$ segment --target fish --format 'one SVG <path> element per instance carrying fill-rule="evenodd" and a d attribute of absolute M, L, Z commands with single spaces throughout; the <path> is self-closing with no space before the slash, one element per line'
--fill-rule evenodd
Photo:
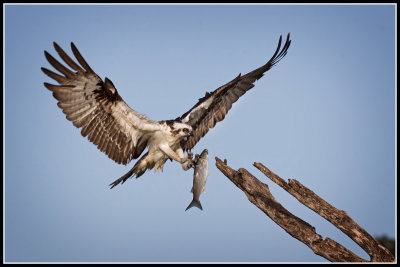
<path fill-rule="evenodd" d="M 208 150 L 204 149 L 200 155 L 197 159 L 197 160 L 194 167 L 193 186 L 191 190 L 193 194 L 193 199 L 185 211 L 186 211 L 192 207 L 196 207 L 200 209 L 201 210 L 203 210 L 201 203 L 199 199 L 201 193 L 205 192 L 205 185 L 207 180 L 209 176 L 208 165 Z"/>

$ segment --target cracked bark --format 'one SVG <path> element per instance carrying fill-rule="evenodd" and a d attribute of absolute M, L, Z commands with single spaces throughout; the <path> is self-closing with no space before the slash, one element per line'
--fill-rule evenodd
<path fill-rule="evenodd" d="M 227 165 L 226 159 L 224 162 L 216 157 L 216 165 L 218 169 L 234 183 L 237 187 L 245 193 L 248 199 L 288 233 L 312 249 L 314 253 L 323 257 L 332 262 L 367 262 L 367 260 L 361 258 L 335 241 L 329 238 L 323 239 L 316 231 L 314 227 L 291 213 L 282 206 L 279 202 L 275 200 L 269 190 L 268 185 L 263 183 L 256 178 L 245 169 L 241 168 L 236 171 Z M 283 188 L 297 199 L 303 204 L 311 209 L 330 222 L 336 227 L 351 238 L 364 250 L 368 253 L 371 262 L 394 262 L 394 257 L 386 248 L 381 245 L 370 235 L 347 215 L 345 211 L 339 210 L 334 207 L 325 201 L 313 192 L 294 179 L 289 179 L 288 183 L 259 162 L 254 164 L 258 169 L 274 182 Z"/>

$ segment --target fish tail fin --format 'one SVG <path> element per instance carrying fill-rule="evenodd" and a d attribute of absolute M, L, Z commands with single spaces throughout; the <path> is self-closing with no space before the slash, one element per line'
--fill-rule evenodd
<path fill-rule="evenodd" d="M 192 207 L 196 207 L 200 209 L 201 210 L 203 210 L 202 206 L 199 200 L 192 200 L 192 201 L 186 209 L 185 211 L 191 208 Z"/>

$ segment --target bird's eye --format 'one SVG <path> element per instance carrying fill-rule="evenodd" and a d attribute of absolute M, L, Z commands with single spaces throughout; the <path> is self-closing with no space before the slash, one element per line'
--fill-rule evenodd
<path fill-rule="evenodd" d="M 184 127 L 183 131 L 186 135 L 189 131 L 189 129 L 185 128 Z"/>

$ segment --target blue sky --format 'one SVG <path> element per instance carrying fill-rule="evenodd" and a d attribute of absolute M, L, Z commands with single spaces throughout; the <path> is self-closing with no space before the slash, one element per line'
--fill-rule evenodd
<path fill-rule="evenodd" d="M 230 166 L 236 169 L 243 167 L 269 186 L 276 199 L 290 211 L 315 227 L 319 234 L 333 239 L 364 258 L 369 258 L 354 242 L 329 223 L 299 203 L 285 191 L 274 184 L 251 165 L 259 161 L 285 179 L 295 178 L 337 208 L 343 210 L 370 234 L 396 236 L 396 195 L 395 134 L 396 128 L 395 39 L 395 5 L 128 5 L 6 5 L 5 10 L 5 109 L 5 190 L 5 260 L 9 262 L 327 262 L 297 240 L 290 236 L 261 211 L 247 200 L 246 196 L 215 167 L 215 156 L 227 159 Z M 51 80 L 41 72 L 40 67 L 51 68 L 43 54 L 44 49 L 56 56 L 52 41 L 56 42 L 71 54 L 69 45 L 72 40 L 99 77 L 109 77 L 129 106 L 155 120 L 176 118 L 191 108 L 206 91 L 211 91 L 231 80 L 240 73 L 244 74 L 264 64 L 274 53 L 280 35 L 286 36 L 289 31 L 292 43 L 287 55 L 260 80 L 256 82 L 255 87 L 235 103 L 227 116 L 198 143 L 193 152 L 199 153 L 206 147 L 209 151 L 210 178 L 200 199 L 204 210 L 192 209 L 184 212 L 191 199 L 192 171 L 184 172 L 176 162 L 167 162 L 162 173 L 148 172 L 138 179 L 132 179 L 110 191 L 107 185 L 132 168 L 134 161 L 127 166 L 117 165 L 91 143 L 67 120 L 49 91 L 42 84 Z"/>

